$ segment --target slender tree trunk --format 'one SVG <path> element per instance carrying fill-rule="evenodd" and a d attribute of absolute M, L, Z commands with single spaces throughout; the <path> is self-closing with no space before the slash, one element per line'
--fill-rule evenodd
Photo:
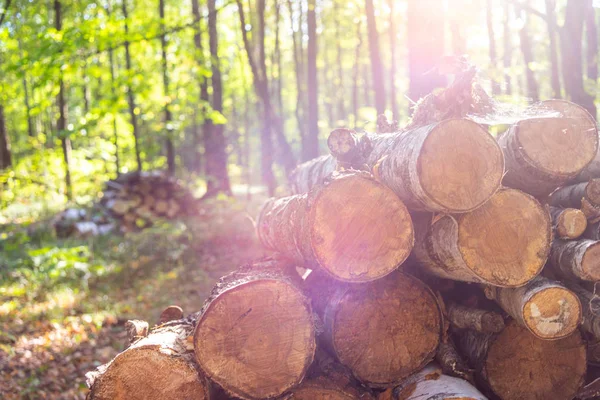
<path fill-rule="evenodd" d="M 27 123 L 28 136 L 33 138 L 34 134 L 33 120 L 31 114 L 31 108 L 29 96 L 29 92 L 27 75 L 26 71 L 23 71 L 22 83 L 24 94 L 24 101 L 26 109 Z M 20 56 L 23 57 L 22 50 L 22 44 L 21 39 L 22 38 L 18 37 L 18 43 Z"/>
<path fill-rule="evenodd" d="M 134 143 L 137 166 L 137 171 L 142 171 L 142 164 L 139 145 L 139 131 L 137 122 L 136 107 L 135 99 L 131 79 L 133 71 L 130 53 L 130 44 L 128 38 L 128 21 L 127 0 L 122 0 L 122 9 L 124 20 L 124 25 L 125 39 L 124 44 L 127 74 L 128 78 L 127 83 L 127 88 L 128 104 L 130 117 L 134 139 Z"/>
<path fill-rule="evenodd" d="M 120 151 L 119 146 L 117 124 L 117 111 L 113 109 L 112 115 L 113 137 L 113 141 L 115 148 L 115 162 L 117 178 L 120 174 Z M 118 97 L 116 83 L 116 73 L 114 55 L 112 48 L 108 50 L 109 60 L 109 64 L 111 79 L 111 92 L 112 100 L 113 104 L 118 103 Z M 109 1 L 106 8 L 107 14 L 110 18 L 111 10 Z"/>
<path fill-rule="evenodd" d="M 521 50 L 523 55 L 525 66 L 527 90 L 527 97 L 531 99 L 534 102 L 539 101 L 539 93 L 538 84 L 533 71 L 531 68 L 531 64 L 535 61 L 528 29 L 529 27 L 529 12 L 525 10 L 521 10 L 524 16 L 524 23 L 519 33 Z"/>
<path fill-rule="evenodd" d="M 337 81 L 335 87 L 335 97 L 337 100 L 337 120 L 346 120 L 347 116 L 345 108 L 344 83 L 344 71 L 342 57 L 342 34 L 340 26 L 340 22 L 341 16 L 339 15 L 341 11 L 337 1 L 334 6 L 335 8 L 335 26 L 336 48 Z"/>
<path fill-rule="evenodd" d="M 318 138 L 319 134 L 318 125 L 319 116 L 318 115 L 318 90 L 317 65 L 316 61 L 317 55 L 316 11 L 316 0 L 308 0 L 307 25 L 308 29 L 307 68 L 308 104 L 308 130 L 305 145 L 302 150 L 303 156 L 303 160 L 309 160 L 319 155 L 319 145 Z"/>
<path fill-rule="evenodd" d="M 596 16 L 595 9 L 590 3 L 586 15 L 586 19 L 585 23 L 586 33 L 586 66 L 587 78 L 595 85 L 597 84 L 598 74 L 598 33 L 596 23 Z"/>
<path fill-rule="evenodd" d="M 394 12 L 394 6 L 395 0 L 388 0 L 389 12 L 389 24 L 390 46 L 390 93 L 392 117 L 395 120 L 399 120 L 398 109 L 396 94 L 396 83 L 395 85 L 396 77 L 395 78 L 396 70 L 396 22 Z"/>
<path fill-rule="evenodd" d="M 84 105 L 84 111 L 86 115 L 89 112 L 90 106 L 90 93 L 88 81 L 87 70 L 87 63 L 84 59 L 82 67 L 82 94 Z"/>
<path fill-rule="evenodd" d="M 168 173 L 172 175 L 175 173 L 175 153 L 172 138 L 173 127 L 172 126 L 172 114 L 170 108 L 169 76 L 168 72 L 167 51 L 167 43 L 164 25 L 165 13 L 165 9 L 164 0 L 159 0 L 159 10 L 161 22 L 161 31 L 164 33 L 160 36 L 161 48 L 162 71 L 164 98 L 167 99 L 164 106 L 164 119 L 166 136 L 165 143 L 167 154 L 167 159 Z"/>
<path fill-rule="evenodd" d="M 500 88 L 495 78 L 495 74 L 497 67 L 497 56 L 496 49 L 494 28 L 493 23 L 493 0 L 486 0 L 486 21 L 488 34 L 489 46 L 489 54 L 492 74 L 492 92 L 494 96 L 500 94 Z"/>
<path fill-rule="evenodd" d="M 280 25 L 281 11 L 279 2 L 275 2 L 275 40 L 274 59 L 274 63 L 277 67 L 277 76 L 273 79 L 276 83 L 276 87 L 275 94 L 277 100 L 278 106 L 278 113 L 282 122 L 280 126 L 283 133 L 284 108 L 283 104 L 282 91 L 282 76 L 281 59 L 280 36 Z"/>
<path fill-rule="evenodd" d="M 561 33 L 562 65 L 563 78 L 567 96 L 570 100 L 582 106 L 596 119 L 596 108 L 594 104 L 594 97 L 585 91 L 583 80 L 583 66 L 582 55 L 583 23 L 586 11 L 590 8 L 591 0 L 568 0 L 565 15 L 565 21 Z"/>
<path fill-rule="evenodd" d="M 504 4 L 504 10 L 503 33 L 503 64 L 504 70 L 505 94 L 510 95 L 512 94 L 512 84 L 511 80 L 510 69 L 512 65 L 512 47 L 510 37 L 511 37 L 510 26 L 510 5 L 507 0 Z"/>
<path fill-rule="evenodd" d="M 556 18 L 556 0 L 545 0 L 546 8 L 546 20 L 548 29 L 550 53 L 551 73 L 551 79 L 553 94 L 553 98 L 561 98 L 561 90 L 559 70 L 559 64 L 557 51 L 556 34 L 556 29 L 557 25 Z"/>
<path fill-rule="evenodd" d="M 196 22 L 194 30 L 194 43 L 196 50 L 196 61 L 199 67 L 202 69 L 206 66 L 204 51 L 202 43 L 202 37 L 201 18 L 199 2 L 198 0 L 192 0 L 192 13 Z M 202 136 L 205 137 L 211 126 L 211 121 L 207 118 L 208 110 L 208 106 L 210 102 L 208 90 L 208 80 L 203 74 L 199 74 L 198 81 L 199 81 L 200 103 L 200 113 L 202 117 Z M 200 172 L 202 168 L 202 164 L 200 148 L 201 143 L 197 132 L 195 132 L 194 141 L 195 167 L 196 172 Z"/>
<path fill-rule="evenodd" d="M 293 53 L 295 70 L 296 84 L 296 91 L 297 95 L 296 100 L 295 114 L 302 145 L 302 149 L 305 147 L 306 133 L 305 109 L 303 79 L 304 73 L 304 69 L 302 61 L 303 46 L 302 45 L 301 12 L 298 18 L 297 33 L 295 29 L 292 33 Z M 290 18 L 290 26 L 294 29 L 294 12 L 292 0 L 287 1 Z"/>
<path fill-rule="evenodd" d="M 359 99 L 359 90 L 360 68 L 360 58 L 362 43 L 361 26 L 362 22 L 362 18 L 359 18 L 358 22 L 356 25 L 356 37 L 357 43 L 355 49 L 354 61 L 353 82 L 353 89 L 352 93 L 353 103 L 354 128 L 357 128 L 358 121 Z"/>
<path fill-rule="evenodd" d="M 408 46 L 409 80 L 409 95 L 411 100 L 416 101 L 438 87 L 445 86 L 446 78 L 435 71 L 435 67 L 444 54 L 444 22 L 443 9 L 438 0 L 409 0 L 407 16 Z"/>
<path fill-rule="evenodd" d="M 205 152 L 205 168 L 207 184 L 207 192 L 205 196 L 213 196 L 219 193 L 231 194 L 229 178 L 227 168 L 227 145 L 224 133 L 224 124 L 216 124 L 211 121 L 210 129 L 205 132 L 204 140 Z M 211 59 L 211 69 L 212 73 L 211 82 L 213 91 L 212 96 L 212 110 L 222 113 L 223 109 L 223 91 L 220 64 L 218 52 L 218 33 L 217 29 L 218 23 L 217 18 L 218 14 L 216 8 L 215 0 L 208 0 L 208 22 L 209 44 Z"/>
<path fill-rule="evenodd" d="M 10 167 L 12 164 L 12 157 L 10 147 L 10 142 L 6 128 L 6 123 L 4 111 L 4 106 L 0 104 L 0 170 Z"/>
<path fill-rule="evenodd" d="M 370 57 L 372 78 L 375 95 L 375 106 L 378 114 L 383 114 L 385 111 L 385 91 L 383 83 L 383 70 L 379 48 L 379 40 L 375 18 L 373 0 L 365 0 L 365 9 L 367 20 L 367 25 Z"/>
<path fill-rule="evenodd" d="M 67 199 L 72 200 L 72 187 L 70 166 L 71 150 L 71 142 L 66 129 L 67 107 L 65 97 L 65 89 L 63 79 L 62 72 L 59 72 L 59 91 L 57 97 L 57 103 L 59 111 L 59 114 L 57 122 L 57 129 L 60 133 L 63 156 L 63 161 L 65 173 L 65 184 Z M 61 4 L 60 0 L 54 0 L 55 27 L 58 32 L 62 29 L 62 21 Z"/>

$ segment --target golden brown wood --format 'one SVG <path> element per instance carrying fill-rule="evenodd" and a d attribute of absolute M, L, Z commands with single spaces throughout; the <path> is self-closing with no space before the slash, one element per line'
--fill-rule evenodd
<path fill-rule="evenodd" d="M 556 237 L 562 239 L 575 239 L 583 235 L 588 225 L 586 216 L 581 210 L 573 208 L 567 208 L 549 207 L 550 214 L 553 222 L 553 226 Z"/>
<path fill-rule="evenodd" d="M 553 270 L 559 277 L 574 280 L 579 280 L 596 281 L 600 280 L 600 246 L 600 242 L 587 239 L 568 241 L 558 239 L 553 241 L 549 259 L 549 263 L 553 268 Z"/>
<path fill-rule="evenodd" d="M 159 321 L 159 325 L 172 321 L 178 320 L 183 318 L 184 316 L 183 311 L 181 307 L 175 305 L 171 305 L 164 309 L 160 316 Z"/>
<path fill-rule="evenodd" d="M 494 335 L 487 335 L 467 330 L 461 337 L 461 348 L 473 367 L 479 372 L 480 376 L 499 397 L 505 400 L 571 400 L 583 383 L 586 370 L 586 347 L 578 330 L 569 336 L 556 340 L 543 340 L 536 337 L 515 321 L 511 321 L 501 333 Z"/>
<path fill-rule="evenodd" d="M 294 277 L 285 272 L 278 262 L 268 260 L 248 265 L 222 279 L 216 286 L 199 314 L 193 342 L 197 363 L 203 371 L 230 394 L 243 399 L 260 399 L 276 397 L 300 383 L 313 360 L 315 349 L 315 335 L 310 304 L 298 288 Z"/>
<path fill-rule="evenodd" d="M 505 311 L 537 337 L 544 339 L 559 339 L 567 336 L 577 329 L 582 319 L 581 303 L 574 293 L 557 281 L 552 281 L 546 278 L 538 276 L 526 285 L 518 288 L 508 288 L 486 287 L 486 295 L 497 302 Z"/>
<path fill-rule="evenodd" d="M 522 120 L 514 125 L 498 139 L 504 153 L 506 164 L 506 174 L 502 182 L 507 186 L 517 188 L 537 196 L 542 196 L 546 195 L 576 176 L 591 162 L 598 150 L 598 136 L 596 130 L 590 130 L 581 126 L 576 120 L 564 117 L 554 117 L 550 118 L 534 118 Z"/>
<path fill-rule="evenodd" d="M 429 227 L 417 224 L 417 237 L 414 254 L 427 272 L 440 277 L 454 280 L 485 283 L 493 286 L 510 287 L 522 286 L 539 274 L 547 258 L 550 246 L 551 234 L 551 221 L 548 213 L 535 198 L 518 190 L 505 188 L 500 190 L 483 206 L 472 212 L 453 216 L 447 215 L 438 219 Z"/>
<path fill-rule="evenodd" d="M 396 384 L 425 365 L 434 358 L 443 327 L 440 308 L 435 297 L 428 287 L 414 277 L 396 272 L 387 277 L 364 285 L 345 285 L 337 289 L 329 298 L 323 315 L 324 327 L 324 339 L 333 353 L 343 365 L 349 368 L 357 379 L 373 387 L 384 387 Z"/>
<path fill-rule="evenodd" d="M 139 340 L 127 349 L 115 357 L 110 363 L 87 375 L 91 390 L 88 396 L 88 400 L 178 400 L 182 399 L 199 400 L 210 400 L 209 383 L 198 372 L 194 366 L 193 357 L 193 350 L 190 339 L 193 332 L 193 327 L 189 322 L 176 325 L 161 327 L 154 330 L 146 337 Z"/>
<path fill-rule="evenodd" d="M 357 400 L 361 398 L 354 393 L 355 392 L 348 391 L 326 378 L 321 377 L 316 379 L 306 381 L 292 391 L 290 395 L 287 399 L 302 400 Z"/>
<path fill-rule="evenodd" d="M 274 250 L 299 263 L 308 263 L 308 267 L 320 267 L 333 277 L 342 281 L 363 282 L 381 278 L 396 269 L 409 255 L 414 242 L 412 222 L 405 206 L 393 192 L 364 173 L 354 171 L 336 174 L 325 184 L 315 189 L 308 195 L 299 195 L 270 200 L 264 205 L 257 222 L 257 231 L 261 243 L 269 249 Z"/>

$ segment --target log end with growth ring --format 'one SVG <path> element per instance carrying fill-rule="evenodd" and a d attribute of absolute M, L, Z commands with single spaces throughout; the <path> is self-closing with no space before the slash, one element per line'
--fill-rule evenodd
<path fill-rule="evenodd" d="M 374 387 L 385 387 L 398 382 L 421 368 L 432 360 L 439 344 L 442 326 L 441 312 L 435 297 L 429 288 L 417 279 L 401 273 L 395 273 L 383 279 L 364 285 L 353 285 L 332 301 L 327 308 L 324 317 L 326 331 L 331 333 L 331 345 L 340 362 L 348 367 L 359 380 Z"/>
<path fill-rule="evenodd" d="M 520 121 L 517 125 L 516 137 L 520 150 L 533 165 L 542 171 L 554 175 L 568 177 L 578 173 L 592 161 L 598 149 L 598 136 L 596 130 L 583 129 L 578 121 L 568 118 L 533 118 Z"/>
<path fill-rule="evenodd" d="M 559 339 L 570 335 L 576 330 L 580 323 L 582 314 L 580 301 L 574 293 L 564 287 L 556 286 L 540 291 L 536 293 L 525 303 L 523 311 L 523 319 L 528 329 L 536 336 L 543 339 Z"/>
<path fill-rule="evenodd" d="M 194 337 L 194 344 L 196 359 L 202 370 L 229 393 L 243 399 L 259 399 L 276 397 L 297 384 L 302 380 L 313 359 L 315 350 L 315 339 L 312 312 L 307 300 L 299 290 L 291 284 L 283 280 L 269 279 L 258 279 L 232 287 L 224 291 L 208 304 L 197 325 Z"/>
<path fill-rule="evenodd" d="M 495 286 L 508 287 L 522 286 L 539 274 L 549 254 L 552 228 L 549 214 L 535 198 L 518 190 L 512 189 L 501 189 L 486 204 L 474 211 L 461 216 L 458 231 L 459 250 L 465 263 L 482 281 Z"/>
<path fill-rule="evenodd" d="M 580 209 L 568 208 L 559 213 L 556 219 L 555 225 L 556 229 L 556 233 L 559 238 L 570 239 L 575 239 L 583 235 L 587 227 L 587 219 L 585 215 Z"/>
<path fill-rule="evenodd" d="M 352 157 L 357 150 L 359 143 L 358 137 L 355 131 L 345 128 L 337 128 L 331 132 L 328 138 L 327 143 L 332 155 L 338 159 L 347 159 Z"/>
<path fill-rule="evenodd" d="M 513 321 L 505 329 L 493 342 L 489 348 L 485 365 L 485 371 L 489 383 L 494 392 L 505 400 L 529 399 L 542 400 L 571 400 L 583 383 L 586 371 L 586 347 L 578 330 L 571 335 L 562 339 L 551 341 L 539 339 Z"/>
<path fill-rule="evenodd" d="M 415 171 L 425 195 L 440 206 L 438 211 L 446 211 L 458 213 L 470 211 L 480 206 L 494 194 L 500 185 L 504 171 L 504 159 L 500 148 L 492 136 L 478 124 L 469 120 L 461 119 L 443 121 L 436 125 L 426 137 L 419 155 Z"/>
<path fill-rule="evenodd" d="M 357 400 L 361 397 L 352 391 L 346 390 L 327 379 L 316 379 L 304 382 L 299 386 L 293 390 L 287 400 Z"/>
<path fill-rule="evenodd" d="M 335 177 L 317 193 L 310 208 L 310 236 L 312 247 L 317 261 L 328 273 L 338 280 L 354 282 L 363 282 L 375 280 L 389 274 L 405 261 L 411 251 L 414 241 L 413 225 L 407 209 L 399 198 L 388 188 L 364 174 L 342 174 Z"/>

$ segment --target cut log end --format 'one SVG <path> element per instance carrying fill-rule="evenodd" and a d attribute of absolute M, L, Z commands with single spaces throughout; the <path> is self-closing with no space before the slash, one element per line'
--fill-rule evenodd
<path fill-rule="evenodd" d="M 558 339 L 571 335 L 577 328 L 581 320 L 581 305 L 579 300 L 575 294 L 566 288 L 560 287 L 549 287 L 534 294 L 524 306 L 523 314 L 523 318 L 526 325 L 537 337 L 544 339 Z"/>
<path fill-rule="evenodd" d="M 311 242 L 317 261 L 326 271 L 338 280 L 357 282 L 371 281 L 387 275 L 403 263 L 410 253 L 414 240 L 413 226 L 408 210 L 392 191 L 374 180 L 361 175 L 349 175 L 336 178 L 318 193 L 310 210 Z"/>
<path fill-rule="evenodd" d="M 458 234 L 461 254 L 467 266 L 485 282 L 495 286 L 512 287 L 522 286 L 539 274 L 548 256 L 551 237 L 551 224 L 548 212 L 532 197 L 515 189 L 503 189 L 494 195 L 488 202 L 478 209 L 463 216 L 459 228 Z"/>
<path fill-rule="evenodd" d="M 328 138 L 327 143 L 332 155 L 338 159 L 344 160 L 352 156 L 355 151 L 356 153 L 359 142 L 356 132 L 350 129 L 344 128 L 337 128 L 331 132 Z"/>
<path fill-rule="evenodd" d="M 421 153 L 418 160 L 417 169 L 422 187 L 427 196 L 434 202 L 440 205 L 440 209 L 456 212 L 467 212 L 480 206 L 489 199 L 498 188 L 500 184 L 504 170 L 504 159 L 498 145 L 491 135 L 479 125 L 469 120 L 449 120 L 440 123 L 432 130 L 425 140 Z"/>
<path fill-rule="evenodd" d="M 588 276 L 590 281 L 596 281 L 600 280 L 600 268 L 598 267 L 600 264 L 600 241 L 592 244 L 588 247 L 583 255 L 581 263 L 582 270 L 585 276 Z"/>
<path fill-rule="evenodd" d="M 291 400 L 357 400 L 360 398 L 353 393 L 350 393 L 337 385 L 324 379 L 316 379 L 318 380 L 304 382 L 300 386 L 293 390 L 289 398 Z"/>
<path fill-rule="evenodd" d="M 488 382 L 495 393 L 505 400 L 528 399 L 543 400 L 547 399 L 568 400 L 572 398 L 583 383 L 586 370 L 586 347 L 578 331 L 565 338 L 554 341 L 541 340 L 530 333 L 523 327 L 514 322 L 509 325 L 490 346 L 485 366 Z"/>
<path fill-rule="evenodd" d="M 587 228 L 587 219 L 584 213 L 580 210 L 572 208 L 568 208 L 561 211 L 557 216 L 555 220 L 556 233 L 559 238 L 566 239 L 575 239 L 581 236 Z"/>
<path fill-rule="evenodd" d="M 350 289 L 336 302 L 333 315 L 328 309 L 325 319 L 332 319 L 333 347 L 340 362 L 350 368 L 358 379 L 374 387 L 385 386 L 398 382 L 421 368 L 432 359 L 439 344 L 442 324 L 440 310 L 436 299 L 428 287 L 416 279 L 400 273 L 365 286 Z"/>
<path fill-rule="evenodd" d="M 222 293 L 210 303 L 198 323 L 194 337 L 195 352 L 198 363 L 208 376 L 230 393 L 243 399 L 256 399 L 276 397 L 300 382 L 314 358 L 315 342 L 312 314 L 309 305 L 300 291 L 287 282 L 276 280 L 260 279 L 236 286 Z"/>

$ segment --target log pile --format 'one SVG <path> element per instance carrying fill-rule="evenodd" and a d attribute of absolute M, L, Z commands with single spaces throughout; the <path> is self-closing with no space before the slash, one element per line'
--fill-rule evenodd
<path fill-rule="evenodd" d="M 257 236 L 272 256 L 250 263 L 220 280 L 202 307 L 186 317 L 179 309 L 166 310 L 155 328 L 136 329 L 132 346 L 90 375 L 90 399 L 214 399 L 218 398 L 263 399 L 415 399 L 545 399 L 568 400 L 598 392 L 592 365 L 600 365 L 600 303 L 595 283 L 600 281 L 600 231 L 597 213 L 600 172 L 592 162 L 598 157 L 598 133 L 591 118 L 575 105 L 561 101 L 549 101 L 534 107 L 550 110 L 551 114 L 519 120 L 496 140 L 484 127 L 458 113 L 472 108 L 463 105 L 431 114 L 424 126 L 414 122 L 400 132 L 362 135 L 344 127 L 333 131 L 327 141 L 332 154 L 303 164 L 289 177 L 293 195 L 266 201 L 256 222 Z M 432 108 L 436 103 L 424 98 L 422 103 Z M 139 208 L 128 202 L 127 210 Z M 443 114 L 444 121 L 431 119 Z"/>

